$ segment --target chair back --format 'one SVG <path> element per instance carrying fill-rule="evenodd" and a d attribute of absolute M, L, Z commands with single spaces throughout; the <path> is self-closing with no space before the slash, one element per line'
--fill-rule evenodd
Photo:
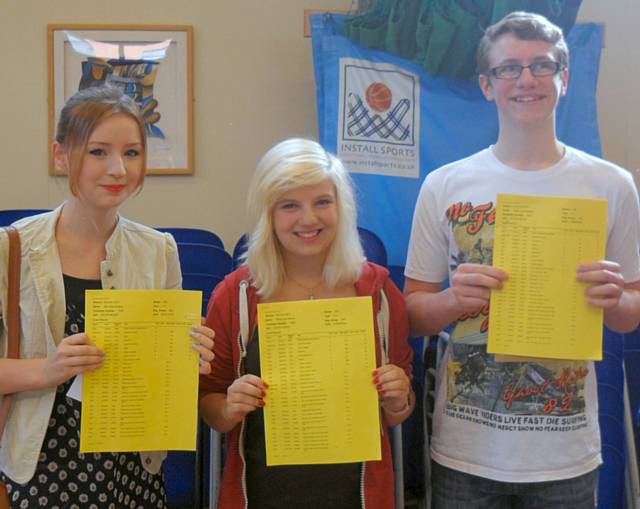
<path fill-rule="evenodd" d="M 404 273 L 404 267 L 399 265 L 388 265 L 389 274 L 391 279 L 400 291 L 403 291 L 404 287 L 405 278 Z"/>
<path fill-rule="evenodd" d="M 366 257 L 368 261 L 375 263 L 384 267 L 387 267 L 387 261 L 388 261 L 386 249 L 380 238 L 372 231 L 362 227 L 358 227 L 358 231 L 363 249 Z"/>
<path fill-rule="evenodd" d="M 598 500 L 597 507 L 603 509 L 624 508 L 626 453 L 625 454 L 624 380 L 623 363 L 624 355 L 624 336 L 605 327 L 603 337 L 603 360 L 595 363 L 595 367 L 598 390 L 598 406 L 603 464 L 599 467 Z"/>
<path fill-rule="evenodd" d="M 232 259 L 233 270 L 237 269 L 241 263 L 240 257 L 246 252 L 247 248 L 247 243 L 248 239 L 246 234 L 243 234 L 238 240 L 235 245 L 233 250 Z"/>
<path fill-rule="evenodd" d="M 216 234 L 208 230 L 194 228 L 172 227 L 158 227 L 157 230 L 163 232 L 170 233 L 178 243 L 194 243 L 209 244 L 224 249 L 224 244 L 221 238 Z"/>
<path fill-rule="evenodd" d="M 231 256 L 222 248 L 208 244 L 179 242 L 178 249 L 181 264 L 183 280 L 183 288 L 189 290 L 201 290 L 203 294 L 203 317 L 206 313 L 207 305 L 212 292 L 220 281 L 231 271 L 232 261 Z"/>
<path fill-rule="evenodd" d="M 48 209 L 9 209 L 5 210 L 0 210 L 0 226 L 7 226 L 20 219 L 30 216 L 51 211 Z"/>

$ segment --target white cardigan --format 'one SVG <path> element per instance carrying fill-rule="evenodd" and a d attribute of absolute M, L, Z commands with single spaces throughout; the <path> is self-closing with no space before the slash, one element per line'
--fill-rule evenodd
<path fill-rule="evenodd" d="M 62 206 L 51 212 L 26 218 L 14 223 L 20 232 L 22 257 L 20 299 L 21 325 L 20 358 L 43 358 L 53 354 L 64 335 L 66 309 L 62 271 L 55 236 L 55 228 Z M 117 226 L 106 244 L 106 258 L 101 264 L 101 280 L 103 289 L 180 289 L 182 281 L 177 246 L 172 236 L 119 217 Z M 11 411 L 0 446 L 0 470 L 17 483 L 27 483 L 34 474 L 54 402 L 56 388 L 20 392 L 15 395 Z M 0 229 L 0 312 L 6 317 L 7 301 L 8 237 Z M 166 455 L 164 451 L 140 453 L 146 471 L 157 474 Z M 0 356 L 6 356 L 7 344 L 7 325 L 0 322 Z"/>

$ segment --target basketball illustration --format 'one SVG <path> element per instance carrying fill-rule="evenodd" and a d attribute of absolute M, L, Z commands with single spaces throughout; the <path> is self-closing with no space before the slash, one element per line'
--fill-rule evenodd
<path fill-rule="evenodd" d="M 392 93 L 388 86 L 379 82 L 374 82 L 366 88 L 366 102 L 375 112 L 384 112 L 390 108 L 392 101 Z"/>

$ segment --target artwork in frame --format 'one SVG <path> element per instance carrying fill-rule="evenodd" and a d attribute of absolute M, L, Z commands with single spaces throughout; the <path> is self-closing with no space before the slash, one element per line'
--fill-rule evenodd
<path fill-rule="evenodd" d="M 49 125 L 49 147 L 54 140 L 56 124 L 65 101 L 79 90 L 87 87 L 108 85 L 120 87 L 137 102 L 143 113 L 148 140 L 147 175 L 193 174 L 193 130 L 192 27 L 188 25 L 102 25 L 56 24 L 48 25 Z M 64 170 L 56 167 L 50 155 L 49 174 L 62 175 Z"/>

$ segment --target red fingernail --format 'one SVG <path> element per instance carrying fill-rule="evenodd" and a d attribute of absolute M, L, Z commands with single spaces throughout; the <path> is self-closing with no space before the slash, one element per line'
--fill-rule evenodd
<path fill-rule="evenodd" d="M 258 402 L 258 406 L 260 407 L 264 407 L 265 406 L 265 402 L 263 400 L 259 400 Z"/>
<path fill-rule="evenodd" d="M 265 391 L 261 391 L 261 397 L 265 398 L 264 397 L 266 396 L 266 392 Z"/>
<path fill-rule="evenodd" d="M 269 385 L 268 383 L 263 381 L 263 384 L 266 389 L 267 387 L 268 389 Z"/>
<path fill-rule="evenodd" d="M 379 391 L 382 391 L 383 386 L 381 384 L 377 384 L 376 387 Z"/>
<path fill-rule="evenodd" d="M 373 383 L 377 385 L 379 384 L 379 378 L 377 377 L 375 377 Z"/>
<path fill-rule="evenodd" d="M 373 370 L 371 374 L 373 375 L 371 376 L 376 376 L 377 372 L 377 370 Z"/>

